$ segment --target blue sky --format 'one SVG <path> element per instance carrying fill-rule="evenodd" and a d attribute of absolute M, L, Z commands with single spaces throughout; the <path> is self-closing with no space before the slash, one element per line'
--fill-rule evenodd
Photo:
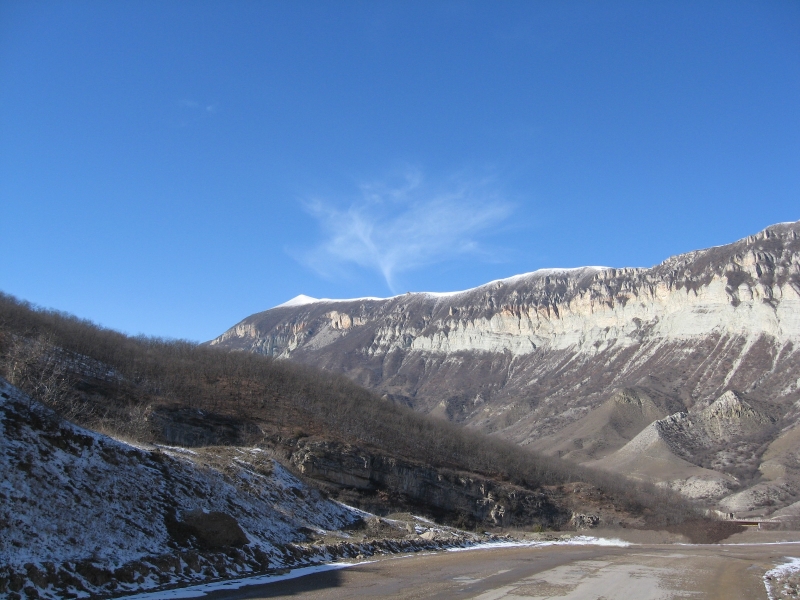
<path fill-rule="evenodd" d="M 208 340 L 246 316 L 301 294 L 335 298 L 463 289 L 537 268 L 589 265 L 651 266 L 673 254 L 733 241 L 777 222 L 800 219 L 800 3 L 794 1 L 722 2 L 264 2 L 76 1 L 26 2 L 0 0 L 0 204 L 2 211 L 0 290 L 41 305 L 63 310 L 128 333 Z"/>

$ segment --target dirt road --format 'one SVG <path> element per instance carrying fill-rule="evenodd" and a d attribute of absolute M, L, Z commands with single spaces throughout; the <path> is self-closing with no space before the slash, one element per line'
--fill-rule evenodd
<path fill-rule="evenodd" d="M 767 599 L 763 574 L 789 556 L 800 556 L 800 544 L 782 544 L 710 545 L 636 545 L 628 547 L 562 546 L 484 549 L 423 555 L 405 555 L 390 557 L 345 569 L 323 572 L 292 580 L 211 593 L 200 597 L 215 600 L 283 598 L 330 599 L 391 597 L 405 599 L 438 598 L 470 598 L 489 600 L 507 598 L 511 600 L 557 598 L 561 600 L 657 600 L 677 598 L 695 598 L 727 600 Z"/>

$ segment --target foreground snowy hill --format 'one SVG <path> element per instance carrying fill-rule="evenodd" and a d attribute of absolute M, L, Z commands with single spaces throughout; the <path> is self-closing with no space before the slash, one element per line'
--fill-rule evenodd
<path fill-rule="evenodd" d="M 303 559 L 289 544 L 305 540 L 304 531 L 337 530 L 360 519 L 362 513 L 323 498 L 261 452 L 229 449 L 216 455 L 217 468 L 207 462 L 211 457 L 185 450 L 164 448 L 142 449 L 69 424 L 0 379 L 0 580 L 0 594 L 30 593 L 30 587 L 46 598 L 153 588 L 167 584 L 224 577 L 294 564 Z"/>
<path fill-rule="evenodd" d="M 68 423 L 0 377 L 0 597 L 13 599 L 115 597 L 137 592 L 225 580 L 262 573 L 272 576 L 293 567 L 381 554 L 471 546 L 478 543 L 499 543 L 496 535 L 465 532 L 405 513 L 383 519 L 325 498 L 319 491 L 300 481 L 260 448 L 214 447 L 191 449 L 164 446 L 138 447 Z M 563 543 L 599 543 L 593 538 L 568 538 Z"/>

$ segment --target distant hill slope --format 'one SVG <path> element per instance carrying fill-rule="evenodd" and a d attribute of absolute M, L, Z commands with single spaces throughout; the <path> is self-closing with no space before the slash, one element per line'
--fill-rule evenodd
<path fill-rule="evenodd" d="M 706 407 L 699 406 L 687 413 L 677 413 L 653 422 L 643 429 L 624 446 L 612 454 L 585 464 L 646 478 L 658 479 L 694 498 L 718 500 L 720 509 L 743 516 L 748 514 L 762 515 L 767 507 L 772 511 L 800 500 L 800 475 L 795 458 L 800 448 L 790 437 L 797 427 L 790 421 L 782 430 L 777 424 L 783 422 L 780 405 L 744 399 L 740 394 L 728 391 Z"/>
<path fill-rule="evenodd" d="M 680 402 L 668 396 L 633 388 L 626 388 L 618 391 L 596 409 L 552 434 L 543 436 L 530 444 L 531 448 L 547 453 L 557 454 L 576 462 L 585 462 L 589 460 L 601 458 L 621 448 L 652 422 L 684 409 Z"/>
<path fill-rule="evenodd" d="M 758 461 L 767 444 L 800 423 L 800 261 L 800 222 L 777 224 L 735 243 L 671 257 L 653 268 L 610 268 L 548 269 L 493 282 L 468 291 L 442 294 L 414 293 L 387 299 L 319 300 L 303 297 L 247 318 L 210 342 L 212 346 L 265 354 L 337 372 L 400 403 L 522 444 L 582 461 L 595 461 L 619 450 L 651 422 L 688 409 L 703 409 L 728 391 L 746 395 L 748 402 L 767 403 L 773 424 L 748 446 L 753 464 L 744 465 L 743 459 L 706 461 L 706 457 L 677 452 L 676 457 L 731 483 L 730 494 L 763 483 Z M 621 407 L 608 403 L 613 396 L 632 389 L 643 398 L 659 399 L 659 406 Z M 775 494 L 762 495 L 747 510 L 774 511 Z M 780 505 L 791 500 L 800 488 L 783 480 Z"/>

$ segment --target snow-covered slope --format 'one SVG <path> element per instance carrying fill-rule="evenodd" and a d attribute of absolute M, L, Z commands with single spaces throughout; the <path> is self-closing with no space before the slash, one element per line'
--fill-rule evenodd
<path fill-rule="evenodd" d="M 32 586 L 41 597 L 117 592 L 261 571 L 298 562 L 299 558 L 287 544 L 304 540 L 304 527 L 315 531 L 339 529 L 359 518 L 359 512 L 323 498 L 316 490 L 310 489 L 261 451 L 227 448 L 204 454 L 176 448 L 142 449 L 69 424 L 0 378 L 0 595 L 19 593 Z"/>

